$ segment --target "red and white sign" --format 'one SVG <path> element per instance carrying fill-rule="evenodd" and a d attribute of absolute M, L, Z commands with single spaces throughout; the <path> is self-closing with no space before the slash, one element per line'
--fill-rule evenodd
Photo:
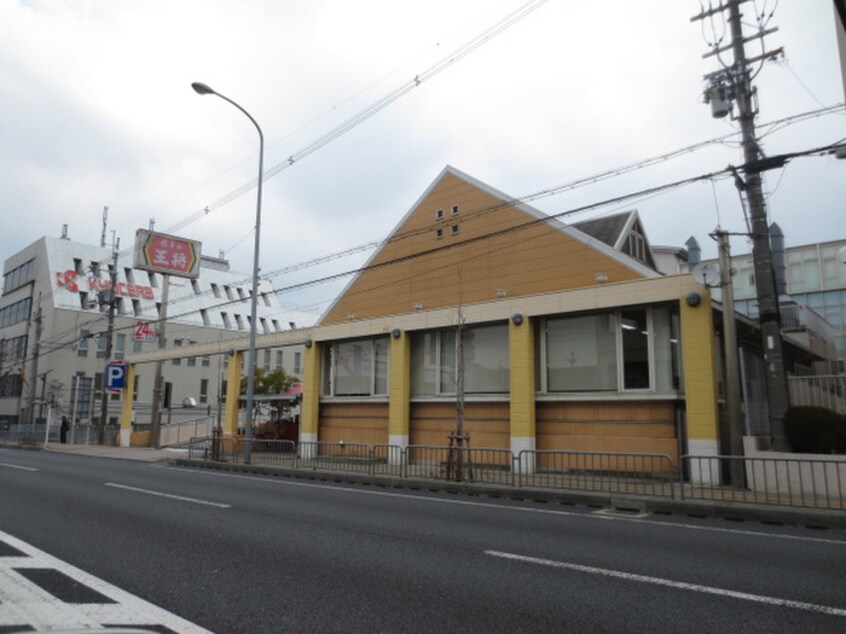
<path fill-rule="evenodd" d="M 156 333 L 154 328 L 151 323 L 138 320 L 136 322 L 133 339 L 140 342 L 151 342 L 156 340 Z"/>
<path fill-rule="evenodd" d="M 111 288 L 111 280 L 93 277 L 83 278 L 73 269 L 55 272 L 57 285 L 72 292 L 79 292 L 84 290 L 96 292 L 105 292 Z M 152 287 L 122 282 L 117 282 L 115 286 L 115 295 L 153 300 L 155 297 Z"/>
<path fill-rule="evenodd" d="M 201 246 L 200 242 L 174 236 L 139 229 L 136 234 L 134 266 L 139 269 L 195 279 L 199 277 L 200 259 Z"/>

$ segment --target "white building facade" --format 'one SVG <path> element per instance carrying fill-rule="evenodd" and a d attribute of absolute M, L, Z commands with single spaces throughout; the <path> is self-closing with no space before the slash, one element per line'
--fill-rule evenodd
<path fill-rule="evenodd" d="M 106 363 L 120 360 L 129 353 L 156 349 L 159 343 L 149 336 L 158 330 L 162 313 L 163 275 L 134 269 L 132 252 L 119 253 L 114 278 L 114 294 L 110 293 L 115 256 L 111 248 L 46 236 L 5 260 L 3 293 L 0 308 L 0 427 L 65 416 L 77 426 L 101 422 Z M 170 277 L 166 311 L 166 346 L 186 347 L 186 357 L 169 361 L 162 366 L 165 389 L 162 422 L 185 420 L 189 417 L 217 417 L 225 387 L 227 354 L 190 356 L 190 346 L 242 338 L 250 334 L 251 276 L 230 272 L 227 260 L 203 256 L 198 279 Z M 257 334 L 268 334 L 294 328 L 289 315 L 283 313 L 269 280 L 260 280 L 257 310 Z M 256 367 L 270 372 L 281 367 L 288 375 L 301 378 L 303 357 L 301 345 L 258 351 Z M 140 366 L 133 386 L 133 420 L 140 428 L 150 423 L 155 366 Z M 121 393 L 106 393 L 106 423 L 115 425 L 119 420 Z M 106 359 L 110 304 L 114 303 L 111 333 L 112 359 Z M 196 403 L 193 409 L 183 408 L 183 403 Z"/>

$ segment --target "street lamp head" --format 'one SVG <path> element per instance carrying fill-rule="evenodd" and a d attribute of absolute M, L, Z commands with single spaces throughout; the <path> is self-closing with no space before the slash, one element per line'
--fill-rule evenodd
<path fill-rule="evenodd" d="M 195 82 L 190 85 L 196 92 L 201 95 L 212 94 L 216 94 L 214 90 L 207 85 L 203 83 L 199 82 Z"/>

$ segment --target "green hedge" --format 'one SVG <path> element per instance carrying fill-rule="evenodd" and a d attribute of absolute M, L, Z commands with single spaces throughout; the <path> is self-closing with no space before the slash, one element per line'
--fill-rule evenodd
<path fill-rule="evenodd" d="M 827 454 L 836 453 L 846 453 L 846 417 L 826 408 L 813 406 L 795 406 L 789 408 L 785 415 L 784 422 L 786 437 L 789 444 L 794 452 Z"/>

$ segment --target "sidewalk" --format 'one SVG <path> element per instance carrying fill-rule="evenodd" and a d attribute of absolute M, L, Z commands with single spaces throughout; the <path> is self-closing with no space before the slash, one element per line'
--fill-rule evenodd
<path fill-rule="evenodd" d="M 51 442 L 46 447 L 47 451 L 107 458 L 111 458 L 147 462 L 156 462 L 176 458 L 187 457 L 187 450 L 181 449 L 156 449 L 148 447 L 131 447 L 127 448 L 121 447 L 96 445 L 66 444 Z"/>

